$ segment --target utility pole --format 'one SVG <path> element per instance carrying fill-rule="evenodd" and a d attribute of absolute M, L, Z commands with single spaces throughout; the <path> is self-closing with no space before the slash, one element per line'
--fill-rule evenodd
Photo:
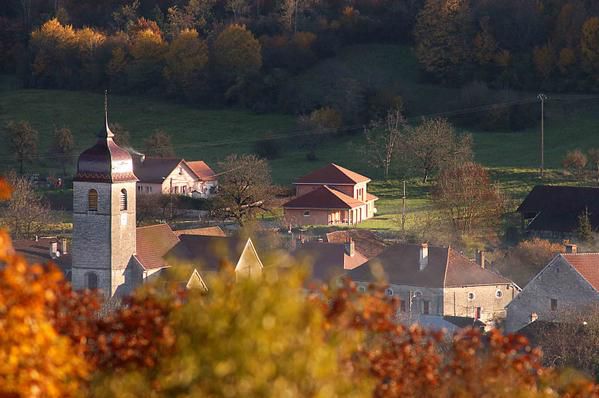
<path fill-rule="evenodd" d="M 406 183 L 404 179 L 403 183 L 403 187 L 402 206 L 402 217 L 401 222 L 402 234 L 405 238 L 405 230 L 406 210 Z"/>
<path fill-rule="evenodd" d="M 547 99 L 546 94 L 540 93 L 537 97 L 541 103 L 541 124 L 540 147 L 540 177 L 543 178 L 544 176 L 544 103 Z"/>

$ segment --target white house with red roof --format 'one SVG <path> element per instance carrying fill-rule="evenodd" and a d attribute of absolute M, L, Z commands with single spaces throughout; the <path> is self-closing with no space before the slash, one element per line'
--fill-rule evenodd
<path fill-rule="evenodd" d="M 335 164 L 331 163 L 298 179 L 294 184 L 296 191 L 296 197 L 283 205 L 286 222 L 290 225 L 325 225 L 356 224 L 372 217 L 376 214 L 375 201 L 379 198 L 367 192 L 367 184 L 371 181 L 369 178 Z"/>
<path fill-rule="evenodd" d="M 134 157 L 133 162 L 133 170 L 138 179 L 137 186 L 137 194 L 153 194 L 157 193 L 182 195 L 202 198 L 206 198 L 215 193 L 218 187 L 218 183 L 216 173 L 203 161 L 187 161 L 181 158 L 170 158 L 148 157 L 144 155 L 139 155 Z"/>
<path fill-rule="evenodd" d="M 545 321 L 567 321 L 568 316 L 575 313 L 580 315 L 590 308 L 599 306 L 599 253 L 577 253 L 576 245 L 566 245 L 566 253 L 556 255 L 523 289 L 519 296 L 508 305 L 505 329 L 509 332 L 516 332 L 536 320 Z"/>

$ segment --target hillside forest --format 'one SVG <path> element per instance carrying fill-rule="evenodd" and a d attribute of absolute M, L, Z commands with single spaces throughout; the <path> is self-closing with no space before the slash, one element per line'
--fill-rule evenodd
<path fill-rule="evenodd" d="M 546 90 L 554 92 L 596 92 L 599 88 L 599 3 L 582 0 L 438 0 L 29 0 L 7 0 L 0 11 L 0 73 L 17 75 L 23 87 L 80 90 L 109 90 L 114 93 L 168 96 L 174 101 L 211 106 L 240 106 L 258 112 L 308 113 L 328 106 L 340 114 L 344 125 L 363 123 L 381 116 L 390 108 L 402 106 L 409 115 L 411 103 L 403 103 L 398 87 L 383 88 L 350 78 L 332 81 L 325 95 L 313 95 L 297 89 L 300 82 L 296 77 L 320 61 L 333 57 L 348 45 L 381 43 L 406 45 L 413 48 L 419 65 L 419 80 L 452 87 L 466 87 L 467 93 L 457 100 L 465 105 L 482 101 L 513 102 L 507 114 L 460 122 L 484 128 L 504 127 L 515 130 L 534 124 L 526 104 L 520 104 L 514 90 Z M 326 76 L 342 76 L 344 71 L 331 67 Z"/>

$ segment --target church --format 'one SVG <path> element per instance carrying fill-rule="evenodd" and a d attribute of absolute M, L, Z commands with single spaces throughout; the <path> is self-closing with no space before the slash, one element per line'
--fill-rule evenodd
<path fill-rule="evenodd" d="M 136 184 L 138 180 L 134 172 L 132 155 L 116 144 L 108 122 L 107 98 L 105 98 L 104 122 L 94 145 L 81 153 L 78 159 L 76 173 L 73 183 L 73 230 L 70 271 L 73 289 L 100 289 L 107 298 L 129 294 L 137 287 L 146 281 L 160 276 L 173 264 L 184 261 L 193 268 L 187 280 L 181 282 L 188 287 L 192 285 L 207 288 L 204 278 L 206 273 L 218 271 L 219 265 L 223 260 L 233 265 L 237 276 L 255 276 L 261 274 L 263 265 L 251 240 L 220 236 L 206 236 L 202 233 L 179 231 L 175 232 L 166 224 L 137 228 L 136 223 Z M 223 253 L 215 257 L 214 252 Z"/>

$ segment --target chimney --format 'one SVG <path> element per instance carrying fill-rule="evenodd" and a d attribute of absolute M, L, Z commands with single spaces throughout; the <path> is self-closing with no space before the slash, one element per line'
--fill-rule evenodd
<path fill-rule="evenodd" d="M 569 254 L 573 254 L 577 253 L 577 248 L 576 244 L 568 243 L 566 243 L 565 246 L 565 252 Z"/>
<path fill-rule="evenodd" d="M 49 253 L 51 258 L 54 259 L 58 257 L 57 252 L 58 254 L 58 242 L 51 242 L 49 249 Z"/>
<path fill-rule="evenodd" d="M 352 238 L 350 236 L 344 245 L 345 252 L 348 256 L 353 257 L 355 253 L 355 244 Z"/>
<path fill-rule="evenodd" d="M 484 269 L 485 267 L 485 252 L 482 250 L 480 250 L 476 252 L 476 261 L 479 266 Z"/>
<path fill-rule="evenodd" d="M 67 248 L 67 240 L 66 238 L 62 238 L 61 241 L 61 254 L 64 255 L 68 253 Z"/>
<path fill-rule="evenodd" d="M 421 271 L 425 269 L 428 265 L 428 243 L 422 243 L 420 247 L 419 254 L 419 270 Z"/>

